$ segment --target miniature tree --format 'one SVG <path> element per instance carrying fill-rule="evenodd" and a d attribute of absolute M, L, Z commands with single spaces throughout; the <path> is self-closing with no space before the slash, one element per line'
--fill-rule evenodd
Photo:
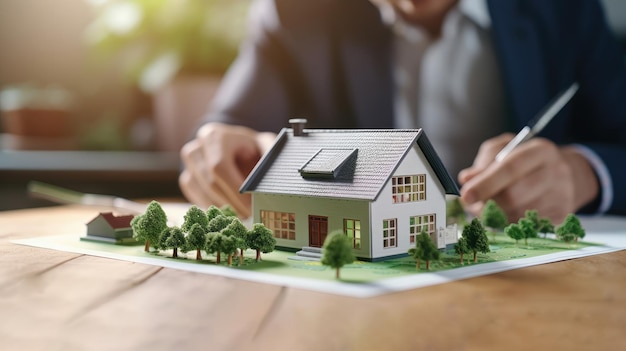
<path fill-rule="evenodd" d="M 223 246 L 224 237 L 221 233 L 217 232 L 211 232 L 207 234 L 205 249 L 208 254 L 216 253 L 216 263 L 219 264 L 221 263 L 221 253 Z"/>
<path fill-rule="evenodd" d="M 531 238 L 536 238 L 537 236 L 537 230 L 533 221 L 525 218 L 521 218 L 518 222 L 518 224 L 520 227 L 524 235 L 525 245 L 528 245 L 528 239 Z"/>
<path fill-rule="evenodd" d="M 457 196 L 456 198 L 447 202 L 446 212 L 447 222 L 450 224 L 456 223 L 457 224 L 466 223 L 466 215 L 465 210 L 462 205 L 459 198 Z"/>
<path fill-rule="evenodd" d="M 159 237 L 161 233 L 167 226 L 167 217 L 160 204 L 156 201 L 152 201 L 148 206 L 145 213 L 142 215 L 137 217 L 131 221 L 131 226 L 133 229 L 133 237 L 139 240 L 145 240 L 145 252 L 149 251 L 149 247 L 152 246 L 157 250 L 159 246 Z"/>
<path fill-rule="evenodd" d="M 248 247 L 247 242 L 248 230 L 239 219 L 235 217 L 233 221 L 224 229 L 222 230 L 222 234 L 233 237 L 235 239 L 236 247 L 240 249 L 239 262 L 241 265 L 243 262 L 243 256 L 244 252 Z"/>
<path fill-rule="evenodd" d="M 474 263 L 477 263 L 477 252 L 485 253 L 490 252 L 488 241 L 485 230 L 478 218 L 474 218 L 470 224 L 464 227 L 462 235 L 466 239 L 468 248 L 473 252 Z"/>
<path fill-rule="evenodd" d="M 221 214 L 215 217 L 208 222 L 207 231 L 210 232 L 220 232 L 228 226 L 235 218 L 233 217 L 227 217 Z"/>
<path fill-rule="evenodd" d="M 568 214 L 565 219 L 562 225 L 557 228 L 556 231 L 557 237 L 564 241 L 568 243 L 572 241 L 578 241 L 579 238 L 584 238 L 585 234 L 585 230 L 583 229 L 577 216 L 573 214 Z"/>
<path fill-rule="evenodd" d="M 429 270 L 431 260 L 439 259 L 439 252 L 437 248 L 430 237 L 425 230 L 421 230 L 423 231 L 417 236 L 416 240 L 416 244 L 415 248 L 410 249 L 409 252 L 416 260 L 416 269 L 420 270 L 420 263 L 421 259 L 426 260 L 426 269 Z"/>
<path fill-rule="evenodd" d="M 222 235 L 223 239 L 222 243 L 221 241 L 221 246 L 220 251 L 226 254 L 227 254 L 227 258 L 228 266 L 232 266 L 232 259 L 233 255 L 237 252 L 238 247 L 237 246 L 237 238 L 233 236 Z"/>
<path fill-rule="evenodd" d="M 455 253 L 459 255 L 460 257 L 460 261 L 461 265 L 464 265 L 464 260 L 463 258 L 465 253 L 467 253 L 470 251 L 467 245 L 467 240 L 463 237 L 461 237 L 454 246 Z"/>
<path fill-rule="evenodd" d="M 184 222 L 181 228 L 185 233 L 190 233 L 191 229 L 194 224 L 199 224 L 203 228 L 207 228 L 208 224 L 208 219 L 206 213 L 202 210 L 196 206 L 192 206 L 187 212 L 184 217 Z"/>
<path fill-rule="evenodd" d="M 421 265 L 421 260 L 424 254 L 423 253 L 424 250 L 419 239 L 420 235 L 419 234 L 416 238 L 415 243 L 415 247 L 411 248 L 408 250 L 408 254 L 412 257 L 416 259 L 416 269 L 419 270 Z"/>
<path fill-rule="evenodd" d="M 187 245 L 186 249 L 192 250 L 196 250 L 196 260 L 202 260 L 201 251 L 205 248 L 206 244 L 206 238 L 207 234 L 205 231 L 205 227 L 201 226 L 202 225 L 198 223 L 196 223 L 191 226 L 187 239 Z"/>
<path fill-rule="evenodd" d="M 220 209 L 223 215 L 227 216 L 228 217 L 237 217 L 237 214 L 233 207 L 227 204 L 227 205 L 222 206 Z"/>
<path fill-rule="evenodd" d="M 167 227 L 159 234 L 158 245 L 155 247 L 160 250 L 165 250 L 168 248 L 167 241 L 171 234 L 171 227 Z"/>
<path fill-rule="evenodd" d="M 534 225 L 534 227 L 538 229 L 539 227 L 540 221 L 537 210 L 527 210 L 526 209 L 524 218 L 530 220 Z"/>
<path fill-rule="evenodd" d="M 504 212 L 497 204 L 494 200 L 488 200 L 486 203 L 482 212 L 482 223 L 492 231 L 493 235 L 493 239 L 495 240 L 496 231 L 502 231 L 507 224 L 507 220 L 506 216 Z"/>
<path fill-rule="evenodd" d="M 213 219 L 219 215 L 223 215 L 222 211 L 220 209 L 213 205 L 212 205 L 206 210 L 207 219 L 209 222 Z"/>
<path fill-rule="evenodd" d="M 252 249 L 256 251 L 256 261 L 261 261 L 261 252 L 266 253 L 272 252 L 274 249 L 276 244 L 276 240 L 273 236 L 272 231 L 260 223 L 254 223 L 252 230 L 248 233 L 247 240 L 247 246 Z"/>
<path fill-rule="evenodd" d="M 186 242 L 185 237 L 180 227 L 173 227 L 169 229 L 169 235 L 165 242 L 166 247 L 173 249 L 173 253 L 172 257 L 177 259 L 178 255 L 178 248 L 185 246 Z"/>
<path fill-rule="evenodd" d="M 546 218 L 542 218 L 539 220 L 539 224 L 537 228 L 537 231 L 544 234 L 544 239 L 547 235 L 547 233 L 554 233 L 555 229 L 554 226 L 550 220 L 551 219 Z"/>
<path fill-rule="evenodd" d="M 352 263 L 355 259 L 352 247 L 352 243 L 349 238 L 340 231 L 336 231 L 329 234 L 324 243 L 323 248 L 323 255 L 321 261 L 322 264 L 336 269 L 336 279 L 340 279 L 340 268 L 347 264 Z"/>
<path fill-rule="evenodd" d="M 510 237 L 515 240 L 516 247 L 518 245 L 518 241 L 525 237 L 525 235 L 523 231 L 519 225 L 515 223 L 513 223 L 509 225 L 504 229 L 505 234 L 506 234 Z"/>

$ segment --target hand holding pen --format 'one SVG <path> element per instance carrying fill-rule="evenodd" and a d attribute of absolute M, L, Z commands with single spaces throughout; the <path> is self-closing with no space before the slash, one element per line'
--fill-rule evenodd
<path fill-rule="evenodd" d="M 515 136 L 509 133 L 485 141 L 481 146 L 472 166 L 460 172 L 459 181 L 462 186 L 461 194 L 468 210 L 475 215 L 479 215 L 485 202 L 490 199 L 495 200 L 506 213 L 510 222 L 517 222 L 527 209 L 537 209 L 541 216 L 549 217 L 555 223 L 560 223 L 567 214 L 575 211 L 594 199 L 599 194 L 599 185 L 592 167 L 576 146 L 558 146 L 546 138 L 534 138 L 576 93 L 579 86 L 575 83 L 559 95 L 530 123 Z"/>

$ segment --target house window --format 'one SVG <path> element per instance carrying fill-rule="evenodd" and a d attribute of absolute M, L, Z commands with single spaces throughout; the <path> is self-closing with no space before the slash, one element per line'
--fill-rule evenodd
<path fill-rule="evenodd" d="M 431 238 L 435 241 L 435 224 L 435 214 L 427 214 L 429 215 L 414 216 L 410 217 L 409 229 L 410 241 L 411 244 L 415 244 L 416 236 L 420 234 L 424 229 L 428 233 Z"/>
<path fill-rule="evenodd" d="M 295 213 L 280 212 L 261 210 L 261 221 L 268 229 L 272 230 L 274 237 L 282 239 L 295 240 Z"/>
<path fill-rule="evenodd" d="M 361 249 L 361 227 L 360 220 L 348 219 L 344 219 L 344 233 L 349 237 L 353 238 L 353 249 Z"/>
<path fill-rule="evenodd" d="M 426 174 L 420 174 L 418 175 L 400 176 L 392 177 L 392 195 L 393 203 L 413 202 L 426 200 Z"/>
<path fill-rule="evenodd" d="M 397 247 L 397 219 L 383 219 L 383 248 Z"/>

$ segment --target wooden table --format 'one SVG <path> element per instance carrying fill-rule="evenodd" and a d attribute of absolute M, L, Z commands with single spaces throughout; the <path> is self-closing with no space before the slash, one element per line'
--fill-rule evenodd
<path fill-rule="evenodd" d="M 107 259 L 11 244 L 9 240 L 38 236 L 83 232 L 87 221 L 102 209 L 70 206 L 0 212 L 0 349 L 7 350 L 361 350 L 405 350 L 560 349 L 609 350 L 626 349 L 626 251 L 549 264 L 367 299 L 357 299 Z"/>

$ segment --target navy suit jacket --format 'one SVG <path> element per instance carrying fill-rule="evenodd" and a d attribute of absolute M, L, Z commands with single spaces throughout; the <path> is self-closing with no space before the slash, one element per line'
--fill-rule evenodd
<path fill-rule="evenodd" d="M 288 118 L 307 117 L 310 127 L 331 128 L 393 128 L 392 39 L 390 29 L 382 23 L 378 9 L 366 0 L 257 0 L 253 6 L 250 17 L 249 37 L 226 77 L 212 105 L 208 120 L 248 126 L 257 130 L 277 131 L 286 126 Z M 601 8 L 596 0 L 487 0 L 492 22 L 492 35 L 503 83 L 510 131 L 516 132 L 556 95 L 576 80 L 581 88 L 574 98 L 541 134 L 559 144 L 578 143 L 589 147 L 600 156 L 611 173 L 614 195 L 610 213 L 626 213 L 626 71 L 623 52 L 608 28 Z"/>

